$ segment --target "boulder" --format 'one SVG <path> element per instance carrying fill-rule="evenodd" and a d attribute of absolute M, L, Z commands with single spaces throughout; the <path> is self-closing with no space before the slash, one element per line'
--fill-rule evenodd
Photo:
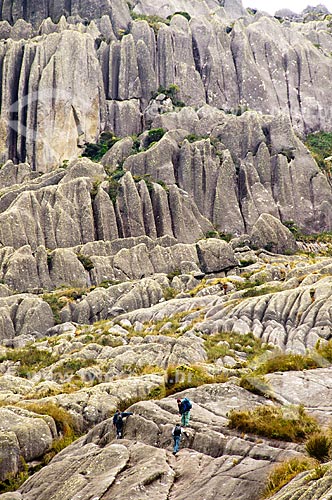
<path fill-rule="evenodd" d="M 257 248 L 264 248 L 275 253 L 293 253 L 297 251 L 297 247 L 295 238 L 291 231 L 276 218 L 269 214 L 262 214 L 254 225 L 251 235 L 251 244 Z"/>
<path fill-rule="evenodd" d="M 213 238 L 199 241 L 196 245 L 200 266 L 204 273 L 209 273 L 225 271 L 237 266 L 238 262 L 230 245 L 225 241 Z"/>

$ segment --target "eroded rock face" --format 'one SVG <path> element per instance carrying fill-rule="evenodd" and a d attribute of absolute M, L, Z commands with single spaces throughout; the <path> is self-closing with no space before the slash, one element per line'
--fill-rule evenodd
<path fill-rule="evenodd" d="M 133 4 L 134 13 L 148 15 L 167 15 L 186 10 L 192 17 L 190 22 L 182 15 L 174 15 L 168 26 L 161 22 L 156 35 L 146 20 L 132 21 L 127 3 L 123 0 L 97 2 L 90 0 L 83 4 L 59 2 L 24 8 L 24 2 L 6 2 L 2 7 L 2 18 L 8 20 L 1 23 L 4 39 L 0 47 L 3 86 L 0 125 L 2 133 L 0 151 L 3 161 L 28 162 L 38 171 L 48 170 L 79 154 L 79 148 L 87 142 L 95 142 L 101 130 L 108 129 L 121 136 L 137 134 L 143 130 L 143 116 L 149 124 L 154 115 L 149 112 L 151 96 L 160 86 L 166 89 L 176 84 L 176 100 L 198 108 L 205 104 L 230 112 L 248 109 L 277 116 L 280 112 L 288 115 L 296 131 L 302 134 L 321 129 L 331 129 L 331 117 L 325 110 L 330 109 L 330 93 L 325 90 L 331 76 L 330 50 L 327 21 L 322 21 L 318 28 L 310 24 L 289 28 L 271 17 L 247 15 L 240 2 L 217 2 L 213 0 L 201 2 L 171 2 L 161 8 L 146 0 Z M 36 30 L 22 20 L 22 16 L 31 21 Z M 229 20 L 244 17 L 229 27 Z M 40 36 L 33 38 L 41 21 Z M 48 16 L 57 21 L 64 15 L 56 25 Z M 16 23 L 12 29 L 7 21 Z M 314 47 L 318 42 L 324 50 Z M 211 23 L 211 12 L 215 14 Z M 313 71 L 319 66 L 320 72 Z"/>
<path fill-rule="evenodd" d="M 294 500 L 305 494 L 310 498 L 314 496 L 319 500 L 324 500 L 330 489 L 332 484 L 331 469 L 331 462 L 327 462 L 326 469 L 322 469 L 322 476 L 318 478 L 313 477 L 313 471 L 305 472 L 297 477 L 277 493 L 271 497 L 271 500 Z"/>
<path fill-rule="evenodd" d="M 0 119 L 2 134 L 0 151 L 2 155 L 16 161 L 22 158 L 31 164 L 35 170 L 44 171 L 60 165 L 63 161 L 78 155 L 78 144 L 95 141 L 101 129 L 100 116 L 100 107 L 102 107 L 102 74 L 95 52 L 93 40 L 90 36 L 74 31 L 65 30 L 61 33 L 55 33 L 42 37 L 37 44 L 31 41 L 25 43 L 21 41 L 15 42 L 11 40 L 2 46 L 1 55 L 6 61 L 3 71 L 8 77 L 7 86 L 2 95 L 2 113 Z M 13 121 L 12 114 L 15 107 L 18 112 L 18 122 Z M 19 81 L 17 72 L 21 71 L 21 78 Z M 58 88 L 55 95 L 54 87 Z M 90 77 L 86 78 L 88 72 Z"/>
<path fill-rule="evenodd" d="M 0 415 L 1 437 L 1 458 L 0 477 L 3 481 L 9 476 L 22 470 L 22 459 L 29 461 L 40 458 L 50 449 L 54 439 L 58 436 L 54 420 L 50 417 L 46 416 L 41 416 L 23 409 L 14 407 L 1 408 Z"/>
<path fill-rule="evenodd" d="M 296 241 L 294 236 L 289 229 L 280 223 L 280 221 L 271 215 L 267 214 L 262 214 L 254 225 L 251 235 L 251 242 L 254 247 L 265 248 L 275 253 L 285 254 L 290 253 L 295 253 L 297 249 Z"/>
<path fill-rule="evenodd" d="M 144 495 L 157 495 L 162 499 L 186 499 L 189 491 L 193 499 L 207 498 L 213 500 L 217 490 L 220 498 L 228 499 L 235 494 L 238 499 L 254 500 L 261 492 L 265 478 L 272 464 L 298 455 L 295 445 L 285 445 L 277 448 L 266 439 L 257 444 L 251 440 L 231 435 L 227 429 L 225 415 L 228 410 L 238 404 L 253 407 L 263 403 L 263 398 L 251 394 L 231 384 L 205 386 L 185 392 L 194 403 L 192 424 L 182 442 L 180 452 L 176 458 L 171 455 L 171 429 L 178 420 L 176 397 L 136 404 L 129 409 L 135 414 L 127 419 L 124 441 L 114 441 L 114 430 L 111 419 L 105 420 L 55 458 L 51 463 L 22 486 L 16 494 L 22 500 L 27 500 L 37 497 L 43 499 L 55 494 L 69 500 L 77 493 L 84 500 L 96 495 L 106 499 L 129 497 L 144 483 Z M 222 481 L 223 489 L 219 486 Z"/>

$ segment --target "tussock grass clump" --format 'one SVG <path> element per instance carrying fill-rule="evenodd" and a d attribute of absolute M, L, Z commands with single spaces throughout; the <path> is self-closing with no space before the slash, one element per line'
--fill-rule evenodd
<path fill-rule="evenodd" d="M 331 434 L 328 434 L 320 432 L 319 433 L 315 433 L 311 436 L 308 439 L 305 446 L 306 451 L 310 457 L 314 458 L 320 461 L 320 462 L 324 462 L 328 461 L 331 455 L 332 438 Z"/>
<path fill-rule="evenodd" d="M 28 466 L 25 461 L 21 455 L 20 460 L 20 471 L 16 474 L 11 473 L 2 481 L 0 481 L 0 494 L 8 492 L 12 492 L 15 491 L 28 479 L 29 475 L 28 470 Z"/>
<path fill-rule="evenodd" d="M 311 458 L 304 457 L 293 458 L 283 463 L 277 465 L 272 471 L 269 476 L 263 498 L 268 498 L 272 496 L 277 492 L 284 486 L 289 483 L 292 479 L 300 473 L 306 471 L 313 469 L 317 466 L 317 461 Z"/>
<path fill-rule="evenodd" d="M 189 366 L 185 365 L 181 365 L 177 366 L 169 366 L 166 371 L 165 376 L 165 380 L 166 394 L 167 396 L 186 389 L 200 386 L 206 384 L 219 383 L 223 383 L 227 381 L 228 377 L 226 374 L 222 374 L 215 376 L 209 375 L 203 367 L 196 365 Z"/>
<path fill-rule="evenodd" d="M 39 415 L 47 415 L 53 418 L 59 437 L 53 441 L 52 448 L 43 456 L 43 465 L 45 465 L 57 454 L 79 437 L 80 431 L 70 413 L 64 409 L 51 402 L 43 401 L 39 402 L 22 402 L 17 405 Z"/>
<path fill-rule="evenodd" d="M 22 402 L 17 405 L 36 414 L 47 415 L 53 418 L 56 425 L 57 431 L 60 436 L 68 438 L 69 437 L 73 437 L 78 430 L 72 417 L 69 412 L 53 403 L 48 401 L 42 401 L 38 402 Z"/>
<path fill-rule="evenodd" d="M 332 342 L 331 340 L 326 343 L 327 344 L 321 345 L 317 345 L 316 349 L 319 355 L 329 362 L 332 363 Z"/>
<path fill-rule="evenodd" d="M 18 349 L 8 349 L 5 356 L 0 357 L 0 363 L 6 360 L 14 361 L 15 362 L 19 362 L 19 367 L 18 365 L 17 372 L 18 376 L 24 378 L 28 378 L 31 374 L 35 373 L 45 367 L 49 366 L 58 361 L 59 357 L 52 355 L 52 353 L 46 350 L 42 350 L 38 349 L 36 345 L 31 345 L 24 348 Z"/>
<path fill-rule="evenodd" d="M 262 341 L 250 333 L 243 335 L 235 333 L 222 332 L 214 335 L 204 335 L 205 342 L 204 347 L 208 357 L 208 362 L 214 362 L 219 358 L 232 353 L 235 350 L 247 353 L 249 360 L 264 353 L 268 349 L 262 346 Z"/>
<path fill-rule="evenodd" d="M 166 397 L 166 389 L 164 384 L 160 384 L 162 385 L 156 387 L 149 392 L 146 396 L 134 396 L 125 400 L 121 401 L 117 406 L 121 411 L 124 411 L 136 403 L 137 403 L 148 400 L 158 400 L 163 398 Z"/>
<path fill-rule="evenodd" d="M 164 299 L 167 301 L 175 298 L 179 292 L 179 291 L 172 287 L 164 287 L 163 290 Z"/>
<path fill-rule="evenodd" d="M 291 371 L 301 371 L 305 369 L 314 369 L 319 367 L 318 362 L 309 355 L 291 354 L 281 353 L 270 358 L 263 362 L 258 369 L 259 374 L 266 374 L 275 372 L 280 371 L 280 372 Z"/>
<path fill-rule="evenodd" d="M 254 374 L 250 375 L 246 375 L 242 376 L 240 380 L 240 387 L 254 394 L 260 395 L 265 397 L 269 396 L 271 400 L 272 398 L 271 393 L 272 391 L 270 386 L 263 376 Z"/>
<path fill-rule="evenodd" d="M 306 437 L 311 434 L 319 431 L 319 427 L 317 421 L 306 414 L 302 406 L 296 407 L 281 407 L 265 405 L 251 410 L 232 410 L 229 415 L 229 427 L 243 432 L 255 434 L 275 439 L 296 442 L 303 442 Z"/>

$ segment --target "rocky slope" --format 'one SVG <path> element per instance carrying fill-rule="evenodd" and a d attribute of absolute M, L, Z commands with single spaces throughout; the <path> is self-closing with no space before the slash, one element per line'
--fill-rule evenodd
<path fill-rule="evenodd" d="M 273 18 L 248 14 L 238 2 L 225 2 L 223 7 L 215 0 L 203 2 L 168 2 L 161 11 L 153 2 L 143 1 L 131 3 L 131 12 L 125 0 L 97 2 L 92 0 L 85 2 L 46 2 L 42 6 L 32 3 L 7 1 L 1 3 L 2 21 L 0 29 L 3 38 L 0 49 L 2 92 L 0 125 L 3 132 L 0 149 L 3 160 L 28 161 L 36 171 L 43 172 L 76 155 L 84 142 L 93 142 L 104 129 L 113 130 L 116 135 L 124 136 L 141 133 L 152 94 L 161 86 L 167 89 L 174 84 L 178 86 L 177 100 L 196 108 L 206 104 L 232 113 L 240 109 L 251 109 L 267 114 L 287 113 L 299 134 L 331 128 L 329 83 L 331 78 L 331 41 L 329 20 L 292 27 Z M 170 16 L 179 11 L 188 11 L 190 22 L 182 15 L 174 15 L 170 21 L 153 24 L 154 15 Z"/>
<path fill-rule="evenodd" d="M 292 22 L 245 10 L 238 0 L 171 0 L 160 5 L 149 0 L 30 1 L 0 1 L 0 160 L 0 175 L 0 500 L 188 499 L 257 500 L 263 496 L 271 470 L 288 460 L 304 460 L 306 435 L 297 440 L 232 428 L 230 420 L 233 411 L 263 409 L 280 412 L 295 426 L 305 413 L 316 419 L 322 436 L 331 419 L 331 244 L 329 234 L 310 239 L 303 234 L 332 231 L 332 195 L 329 169 L 321 169 L 301 140 L 310 131 L 330 130 L 331 25 L 324 12 Z M 325 500 L 330 490 L 330 464 L 311 464 L 315 471 L 305 472 L 271 498 Z M 188 396 L 193 402 L 191 425 L 176 458 L 172 454 L 171 429 L 178 420 L 176 397 Z M 111 417 L 117 407 L 134 411 L 126 423 L 125 440 L 116 442 Z"/>

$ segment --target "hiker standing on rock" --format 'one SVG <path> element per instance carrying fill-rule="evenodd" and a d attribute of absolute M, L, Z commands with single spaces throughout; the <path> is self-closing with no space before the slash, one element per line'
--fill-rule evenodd
<path fill-rule="evenodd" d="M 172 431 L 173 440 L 174 444 L 173 450 L 173 454 L 176 455 L 176 454 L 179 450 L 182 433 L 181 425 L 180 424 L 176 424 Z"/>
<path fill-rule="evenodd" d="M 179 413 L 181 416 L 181 424 L 184 428 L 185 427 L 189 426 L 190 415 L 190 411 L 192 407 L 192 405 L 189 399 L 187 398 L 183 398 L 185 399 L 177 399 L 178 409 L 179 409 Z"/>
<path fill-rule="evenodd" d="M 117 409 L 113 417 L 113 426 L 115 427 L 116 431 L 116 435 L 117 439 L 121 439 L 123 436 L 124 421 L 123 419 L 134 414 L 131 412 L 122 412 L 118 409 Z"/>

